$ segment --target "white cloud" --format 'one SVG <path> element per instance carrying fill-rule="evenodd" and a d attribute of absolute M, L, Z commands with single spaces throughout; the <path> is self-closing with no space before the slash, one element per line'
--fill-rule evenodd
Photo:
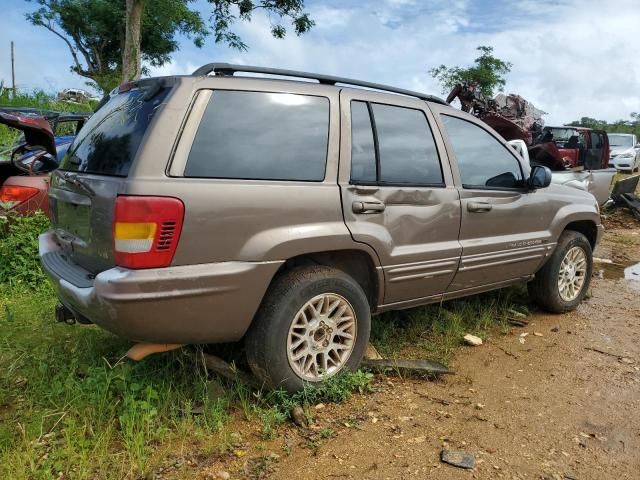
<path fill-rule="evenodd" d="M 475 0 L 382 0 L 367 2 L 341 0 L 307 1 L 308 9 L 317 24 L 308 34 L 298 37 L 290 30 L 284 40 L 273 39 L 270 34 L 270 20 L 257 12 L 250 24 L 238 23 L 234 27 L 250 47 L 249 52 L 238 52 L 213 43 L 211 38 L 202 49 L 197 49 L 186 39 L 181 44 L 182 50 L 175 53 L 170 64 L 151 70 L 154 75 L 188 74 L 204 63 L 220 61 L 313 71 L 357 78 L 440 94 L 440 88 L 428 73 L 429 68 L 443 63 L 447 65 L 469 65 L 477 55 L 477 45 L 494 45 L 496 56 L 513 63 L 513 68 L 507 79 L 507 91 L 520 94 L 548 113 L 547 123 L 560 123 L 587 116 L 610 120 L 626 118 L 631 111 L 640 111 L 640 63 L 636 61 L 637 27 L 640 23 L 640 11 L 635 0 L 614 0 L 604 3 L 598 0 Z M 12 12 L 0 20 L 0 44 L 12 38 L 20 39 L 19 83 L 53 89 L 83 85 L 83 79 L 68 72 L 70 59 L 63 43 L 47 32 L 27 26 L 20 13 Z M 0 78 L 8 78 L 7 62 L 0 62 Z M 206 11 L 208 4 L 199 5 Z"/>
<path fill-rule="evenodd" d="M 283 40 L 273 39 L 269 33 L 269 19 L 256 14 L 251 24 L 237 25 L 238 32 L 251 48 L 244 54 L 217 47 L 222 61 L 315 71 L 370 80 L 440 94 L 440 88 L 428 73 L 428 69 L 439 64 L 456 65 L 470 64 L 477 55 L 477 45 L 493 45 L 497 56 L 514 63 L 507 80 L 507 91 L 521 94 L 549 113 L 547 123 L 560 123 L 587 116 L 611 120 L 626 118 L 629 112 L 640 110 L 640 92 L 636 87 L 640 78 L 640 65 L 635 61 L 632 49 L 636 27 L 640 22 L 640 12 L 634 2 L 625 0 L 601 4 L 598 0 L 526 1 L 476 14 L 477 6 L 465 1 L 451 2 L 440 1 L 430 2 L 428 8 L 422 3 L 405 0 L 388 0 L 375 3 L 368 2 L 360 7 L 319 6 L 310 9 L 318 25 L 309 34 L 299 37 L 291 34 Z M 184 63 L 190 57 L 178 53 L 176 59 Z"/>

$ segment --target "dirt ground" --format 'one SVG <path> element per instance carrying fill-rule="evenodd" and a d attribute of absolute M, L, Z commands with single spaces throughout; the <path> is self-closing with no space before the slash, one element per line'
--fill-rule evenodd
<path fill-rule="evenodd" d="M 640 280 L 620 279 L 624 265 L 640 262 L 640 230 L 635 222 L 632 229 L 614 225 L 595 254 L 600 258 L 609 259 L 620 265 L 596 264 L 591 297 L 574 312 L 563 315 L 532 314 L 526 327 L 514 327 L 509 334 L 487 338 L 482 346 L 461 348 L 452 365 L 455 374 L 436 381 L 392 377 L 382 378 L 374 394 L 358 396 L 344 405 L 321 406 L 313 409 L 315 424 L 307 432 L 292 426 L 282 437 L 268 445 L 264 453 L 277 452 L 255 464 L 255 458 L 244 462 L 244 471 L 228 468 L 232 478 L 243 477 L 283 479 L 333 479 L 337 478 L 392 479 L 417 478 L 459 479 L 463 478 L 606 479 L 640 479 Z M 439 459 L 442 448 L 463 450 L 474 455 L 477 465 L 470 471 L 443 464 Z M 323 430 L 328 438 L 316 442 Z"/>

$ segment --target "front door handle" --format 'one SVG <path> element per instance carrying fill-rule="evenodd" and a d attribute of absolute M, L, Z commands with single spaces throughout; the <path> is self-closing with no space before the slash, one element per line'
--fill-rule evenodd
<path fill-rule="evenodd" d="M 383 212 L 385 209 L 385 204 L 381 202 L 371 201 L 354 201 L 352 204 L 352 210 L 354 213 L 365 214 L 370 214 Z"/>
<path fill-rule="evenodd" d="M 467 210 L 470 212 L 488 212 L 492 210 L 492 204 L 491 204 L 487 202 L 468 202 L 467 205 Z"/>

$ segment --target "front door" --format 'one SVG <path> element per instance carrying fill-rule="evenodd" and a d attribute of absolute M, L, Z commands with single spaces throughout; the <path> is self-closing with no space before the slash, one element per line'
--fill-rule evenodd
<path fill-rule="evenodd" d="M 343 90 L 340 97 L 341 111 L 341 145 L 339 178 L 345 222 L 355 240 L 369 245 L 376 251 L 384 272 L 385 282 L 384 304 L 388 306 L 418 304 L 443 294 L 453 278 L 458 266 L 461 249 L 458 239 L 460 224 L 460 204 L 458 191 L 455 187 L 439 132 L 432 128 L 433 117 L 425 102 L 415 99 L 373 92 Z"/>
<path fill-rule="evenodd" d="M 533 274 L 552 247 L 549 243 L 551 236 L 548 228 L 552 221 L 553 213 L 539 197 L 539 192 L 526 190 L 524 170 L 513 149 L 477 120 L 448 111 L 442 111 L 439 117 L 451 151 L 456 159 L 458 183 L 460 193 L 462 217 L 460 236 L 462 254 L 460 268 L 447 292 L 482 290 Z"/>

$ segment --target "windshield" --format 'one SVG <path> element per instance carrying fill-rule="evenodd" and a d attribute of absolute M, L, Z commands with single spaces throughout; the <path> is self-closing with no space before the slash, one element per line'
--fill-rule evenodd
<path fill-rule="evenodd" d="M 61 163 L 60 170 L 83 172 L 117 176 L 127 176 L 144 135 L 153 115 L 168 93 L 168 88 L 162 89 L 149 100 L 144 97 L 148 89 L 135 88 L 129 91 L 113 95 L 97 112 L 92 115 L 81 130 Z"/>
<path fill-rule="evenodd" d="M 545 128 L 544 131 L 545 134 L 550 133 L 553 135 L 552 139 L 553 141 L 568 140 L 573 136 L 578 136 L 578 131 L 572 128 Z"/>
<path fill-rule="evenodd" d="M 610 146 L 613 148 L 629 148 L 633 147 L 633 137 L 630 135 L 610 134 L 608 135 Z"/>

